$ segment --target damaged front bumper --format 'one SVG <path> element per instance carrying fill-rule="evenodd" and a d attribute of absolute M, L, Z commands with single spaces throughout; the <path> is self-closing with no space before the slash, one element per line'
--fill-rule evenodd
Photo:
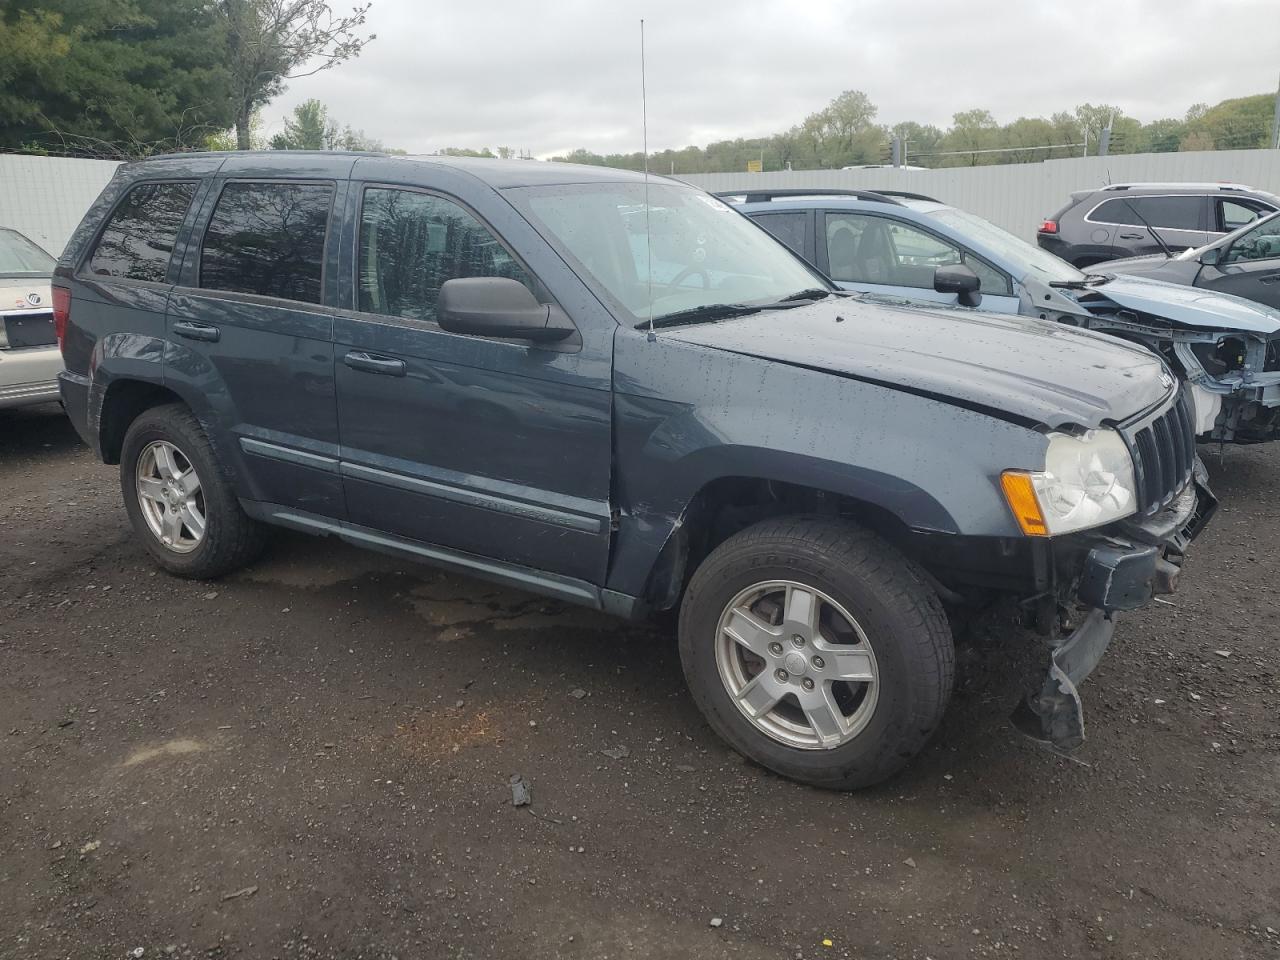
<path fill-rule="evenodd" d="M 1189 544 L 1203 531 L 1217 507 L 1217 500 L 1209 489 L 1203 464 L 1196 460 L 1192 481 L 1168 507 L 1149 519 L 1120 523 L 1106 533 L 1096 532 L 1067 548 L 1073 559 L 1076 606 L 1086 612 L 1066 629 L 1056 628 L 1050 632 L 1047 669 L 1038 687 L 1032 690 L 1014 713 L 1014 725 L 1029 735 L 1063 749 L 1073 749 L 1085 741 L 1083 707 L 1077 686 L 1092 672 L 1112 641 L 1116 613 L 1141 608 L 1158 595 L 1175 591 L 1184 555 Z"/>

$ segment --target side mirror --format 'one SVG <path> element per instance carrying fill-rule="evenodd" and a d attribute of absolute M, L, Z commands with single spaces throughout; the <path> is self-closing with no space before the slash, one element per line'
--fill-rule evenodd
<path fill-rule="evenodd" d="M 1214 247 L 1205 250 L 1198 256 L 1198 262 L 1204 265 L 1209 266 L 1218 264 L 1222 259 L 1224 252 L 1222 248 Z"/>
<path fill-rule="evenodd" d="M 558 306 L 541 304 L 524 285 L 513 279 L 498 277 L 476 277 L 448 279 L 440 288 L 437 303 L 437 322 L 442 329 L 455 333 L 495 338 L 550 342 L 564 340 L 575 332 L 575 328 Z"/>
<path fill-rule="evenodd" d="M 937 267 L 934 274 L 934 288 L 936 292 L 957 294 L 959 304 L 968 307 L 976 307 L 980 305 L 982 298 L 980 291 L 981 279 L 968 267 L 963 264 L 953 264 Z"/>

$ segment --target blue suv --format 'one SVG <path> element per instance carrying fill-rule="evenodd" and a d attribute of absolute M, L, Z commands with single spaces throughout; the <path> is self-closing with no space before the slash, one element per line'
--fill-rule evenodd
<path fill-rule="evenodd" d="M 1035 317 L 1115 335 L 1142 344 L 1161 356 L 1189 387 L 1195 409 L 1195 432 L 1202 441 L 1255 442 L 1280 437 L 1280 310 L 1223 293 L 1182 287 L 1146 278 L 1116 275 L 1106 264 L 1081 270 L 973 214 L 915 193 L 788 188 L 739 191 L 719 194 L 832 279 L 842 289 L 915 302 Z M 964 275 L 977 290 L 958 289 L 956 275 Z"/>
<path fill-rule="evenodd" d="M 271 524 L 331 536 L 629 617 L 678 608 L 680 656 L 692 695 L 710 725 L 738 751 L 787 776 L 826 787 L 865 787 L 900 769 L 943 721 L 956 662 L 949 619 L 1007 602 L 1041 638 L 1013 654 L 1033 667 L 1017 713 L 1030 732 L 1069 748 L 1085 736 L 1079 685 L 1111 643 L 1117 616 L 1175 588 L 1184 554 L 1215 508 L 1194 448 L 1188 396 L 1149 351 L 1113 339 L 1021 317 L 941 312 L 870 302 L 836 292 L 819 273 L 712 195 L 672 180 L 571 164 L 280 152 L 180 155 L 123 166 L 76 231 L 54 275 L 54 324 L 66 363 L 60 391 L 77 431 L 105 462 L 119 465 L 124 506 L 138 539 L 163 569 L 182 577 L 215 577 L 253 561 Z"/>

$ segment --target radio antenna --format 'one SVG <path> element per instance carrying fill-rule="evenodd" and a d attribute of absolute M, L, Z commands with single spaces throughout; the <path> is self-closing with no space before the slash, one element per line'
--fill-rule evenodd
<path fill-rule="evenodd" d="M 653 287 L 652 264 L 652 243 L 650 225 L 649 186 L 649 160 L 647 146 L 647 95 L 645 77 L 645 43 L 644 28 L 645 20 L 640 18 L 640 56 L 642 99 L 642 134 L 645 226 L 647 263 L 648 316 L 649 325 L 648 337 L 650 341 L 656 340 L 653 323 Z"/>

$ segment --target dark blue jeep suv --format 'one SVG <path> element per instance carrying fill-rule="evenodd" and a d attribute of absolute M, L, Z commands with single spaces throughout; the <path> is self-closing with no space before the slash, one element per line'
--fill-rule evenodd
<path fill-rule="evenodd" d="M 942 720 L 954 677 L 952 616 L 1010 599 L 1044 639 L 1020 712 L 1035 733 L 1069 747 L 1084 738 L 1078 684 L 1113 638 L 1114 616 L 1173 588 L 1185 550 L 1214 507 L 1195 453 L 1189 404 L 1159 359 L 1141 347 L 1036 319 L 867 302 L 840 292 L 762 229 L 715 198 L 679 182 L 596 168 L 540 163 L 277 152 L 170 156 L 122 167 L 77 230 L 54 276 L 55 324 L 65 361 L 61 396 L 79 432 L 105 462 L 120 464 L 123 501 L 138 537 L 163 568 L 182 577 L 217 577 L 254 559 L 269 523 L 332 536 L 629 616 L 679 607 L 679 646 L 691 692 L 712 726 L 738 750 L 788 777 L 844 789 L 877 782 L 905 764 Z"/>

